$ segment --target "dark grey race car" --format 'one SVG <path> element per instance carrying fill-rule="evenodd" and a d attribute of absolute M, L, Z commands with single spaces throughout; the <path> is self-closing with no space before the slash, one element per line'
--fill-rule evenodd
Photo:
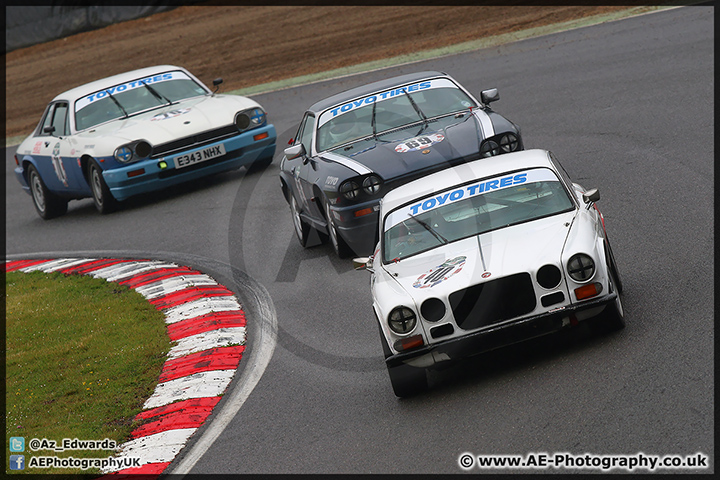
<path fill-rule="evenodd" d="M 430 71 L 399 76 L 352 89 L 315 103 L 306 111 L 291 145 L 285 149 L 280 168 L 281 189 L 290 206 L 295 230 L 303 247 L 330 240 L 337 254 L 342 258 L 353 254 L 370 255 L 377 241 L 379 202 L 383 195 L 395 187 L 433 172 L 468 161 L 524 149 L 519 127 L 490 109 L 489 104 L 500 99 L 496 88 L 482 91 L 480 102 L 446 73 Z"/>

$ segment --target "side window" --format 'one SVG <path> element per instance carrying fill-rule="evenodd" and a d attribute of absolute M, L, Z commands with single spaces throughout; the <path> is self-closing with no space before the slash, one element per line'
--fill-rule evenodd
<path fill-rule="evenodd" d="M 52 125 L 55 127 L 54 136 L 66 136 L 68 133 L 67 125 L 68 127 L 68 105 L 65 103 L 58 103 L 55 108 Z"/>
<path fill-rule="evenodd" d="M 304 147 L 309 156 L 311 151 L 311 146 L 313 131 L 314 122 L 315 118 L 313 115 L 306 115 L 303 121 L 301 129 L 300 140 Z"/>
<path fill-rule="evenodd" d="M 46 115 L 42 123 L 40 131 L 37 134 L 41 136 L 45 136 L 49 135 L 56 136 L 66 136 L 69 132 L 68 111 L 68 107 L 67 103 L 57 103 L 49 106 L 46 112 Z M 45 133 L 45 128 L 50 126 L 54 127 L 54 130 L 51 134 Z"/>
<path fill-rule="evenodd" d="M 41 136 L 45 136 L 49 135 L 45 132 L 45 128 L 52 125 L 52 121 L 55 105 L 49 105 L 45 112 L 45 116 L 36 135 Z"/>

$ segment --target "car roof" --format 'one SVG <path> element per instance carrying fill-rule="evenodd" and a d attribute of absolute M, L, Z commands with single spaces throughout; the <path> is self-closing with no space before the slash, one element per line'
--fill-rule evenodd
<path fill-rule="evenodd" d="M 194 78 L 187 70 L 181 67 L 170 65 L 156 65 L 158 66 L 147 67 L 131 71 L 118 74 L 90 82 L 71 89 L 56 96 L 52 101 L 63 100 L 73 101 L 89 94 L 107 87 L 120 84 L 143 77 L 148 77 L 153 75 L 171 70 L 180 70 L 188 74 Z"/>
<path fill-rule="evenodd" d="M 557 172 L 557 169 L 550 159 L 549 152 L 539 149 L 533 149 L 503 154 L 487 158 L 483 158 L 452 167 L 407 183 L 392 190 L 385 195 L 382 200 L 382 215 L 400 206 L 432 193 L 442 191 L 456 185 L 466 183 L 474 179 L 491 177 L 501 175 L 508 172 L 537 167 L 547 167 Z"/>
<path fill-rule="evenodd" d="M 395 86 L 419 81 L 428 78 L 440 76 L 451 78 L 446 73 L 435 71 L 423 71 L 394 77 L 374 82 L 347 90 L 317 102 L 311 106 L 308 110 L 312 112 L 319 113 L 329 108 L 356 98 L 365 96 L 378 91 L 389 89 Z"/>

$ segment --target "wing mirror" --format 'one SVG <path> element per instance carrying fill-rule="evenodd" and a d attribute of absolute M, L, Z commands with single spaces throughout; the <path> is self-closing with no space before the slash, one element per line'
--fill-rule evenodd
<path fill-rule="evenodd" d="M 304 148 L 303 144 L 297 144 L 284 149 L 284 153 L 287 159 L 290 160 L 306 155 L 306 152 Z"/>
<path fill-rule="evenodd" d="M 356 270 L 366 270 L 372 273 L 373 272 L 372 267 L 372 261 L 373 261 L 372 257 L 361 257 L 353 259 L 353 268 Z"/>
<path fill-rule="evenodd" d="M 53 135 L 55 131 L 55 126 L 49 125 L 50 126 L 45 126 L 43 129 L 43 133 L 51 135 Z"/>
<path fill-rule="evenodd" d="M 215 78 L 212 83 L 215 88 L 215 89 L 213 92 L 213 94 L 217 93 L 218 90 L 220 85 L 223 83 L 223 79 L 221 78 Z"/>
<path fill-rule="evenodd" d="M 595 202 L 599 201 L 600 197 L 599 191 L 596 187 L 587 191 L 582 195 L 583 200 L 587 205 L 587 209 Z"/>
<path fill-rule="evenodd" d="M 481 92 L 481 99 L 482 103 L 487 104 L 499 100 L 499 93 L 497 88 L 493 88 L 491 89 L 485 90 Z"/>

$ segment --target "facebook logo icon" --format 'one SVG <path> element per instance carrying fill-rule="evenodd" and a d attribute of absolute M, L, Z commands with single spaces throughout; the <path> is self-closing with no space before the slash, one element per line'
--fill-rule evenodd
<path fill-rule="evenodd" d="M 10 469 L 13 470 L 24 470 L 25 466 L 25 460 L 24 455 L 10 455 Z"/>

